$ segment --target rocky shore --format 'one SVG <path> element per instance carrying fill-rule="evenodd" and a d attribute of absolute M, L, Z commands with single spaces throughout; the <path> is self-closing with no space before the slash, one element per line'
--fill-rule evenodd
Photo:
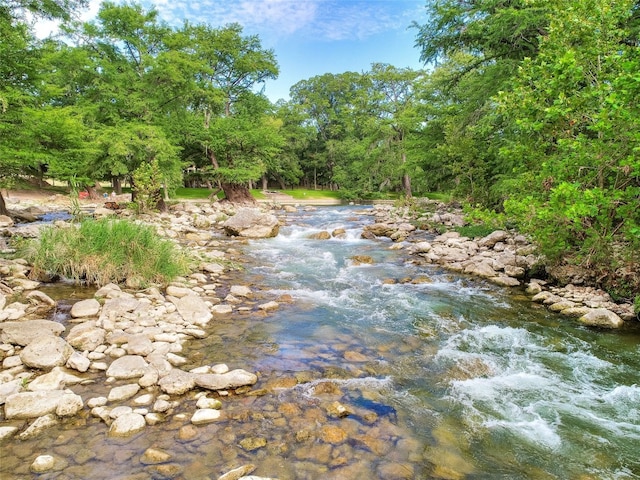
<path fill-rule="evenodd" d="M 246 365 L 204 364 L 195 366 L 181 353 L 189 341 L 206 338 L 217 319 L 241 313 L 263 317 L 290 298 L 265 298 L 258 288 L 243 284 L 228 275 L 242 259 L 236 243 L 244 238 L 277 236 L 280 220 L 268 210 L 237 209 L 219 204 L 174 204 L 169 213 L 145 216 L 139 220 L 155 225 L 160 234 L 191 250 L 201 258 L 197 271 L 162 290 L 153 287 L 139 292 L 113 283 L 96 290 L 92 297 L 74 302 L 64 323 L 51 319 L 59 304 L 41 290 L 41 282 L 29 278 L 30 266 L 23 259 L 0 260 L 0 403 L 3 407 L 0 426 L 0 442 L 33 438 L 56 424 L 87 409 L 104 424 L 110 437 L 125 438 L 163 421 L 180 409 L 193 427 L 218 421 L 223 405 L 219 398 L 232 395 L 250 395 L 259 378 L 258 372 L 245 371 Z M 617 328 L 636 318 L 630 305 L 616 305 L 606 293 L 587 286 L 568 285 L 557 287 L 531 275 L 540 262 L 534 245 L 516 232 L 496 231 L 482 238 L 466 238 L 454 231 L 439 234 L 415 228 L 426 223 L 450 227 L 463 223 L 460 214 L 437 210 L 418 219 L 410 210 L 378 204 L 367 212 L 375 221 L 364 228 L 363 237 L 388 239 L 391 248 L 406 249 L 408 260 L 474 276 L 508 288 L 521 288 L 534 301 L 585 325 L 602 328 Z M 14 224 L 10 218 L 0 216 L 0 235 L 36 237 L 41 224 Z M 53 454 L 43 454 L 34 459 L 29 469 L 35 473 L 59 471 L 62 460 Z M 107 392 L 104 396 L 82 397 L 76 389 L 89 383 L 101 383 Z M 224 480 L 254 478 L 249 464 L 218 477 Z M 148 463 L 167 465 L 166 452 L 151 449 L 143 454 Z M 48 209 L 42 206 L 13 205 L 36 217 Z M 114 211 L 96 206 L 94 215 L 114 215 Z M 317 239 L 336 237 L 341 232 L 328 232 Z M 331 406 L 338 417 L 343 406 L 339 404 Z"/>

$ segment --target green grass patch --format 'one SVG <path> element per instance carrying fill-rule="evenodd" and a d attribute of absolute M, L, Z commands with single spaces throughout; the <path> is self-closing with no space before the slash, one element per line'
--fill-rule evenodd
<path fill-rule="evenodd" d="M 50 227 L 43 230 L 39 239 L 24 241 L 18 245 L 19 253 L 33 265 L 33 275 L 37 277 L 43 274 L 56 275 L 79 282 L 83 281 L 101 286 L 111 282 L 118 283 L 126 282 L 128 286 L 135 288 L 146 287 L 153 284 L 166 285 L 177 276 L 190 272 L 190 259 L 174 243 L 160 237 L 153 227 L 124 220 L 102 219 L 96 220 L 88 219 L 75 226 L 66 228 Z"/>
<path fill-rule="evenodd" d="M 281 190 L 280 192 L 291 196 L 295 199 L 334 199 L 338 200 L 341 199 L 340 193 L 339 191 L 325 190 L 301 189 L 294 189 L 290 190 Z"/>
<path fill-rule="evenodd" d="M 456 227 L 455 230 L 462 236 L 471 238 L 484 237 L 490 234 L 497 229 L 495 226 L 488 224 L 473 224 L 460 227 Z"/>

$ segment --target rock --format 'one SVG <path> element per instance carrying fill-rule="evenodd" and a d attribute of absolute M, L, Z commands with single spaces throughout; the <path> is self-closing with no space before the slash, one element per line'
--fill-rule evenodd
<path fill-rule="evenodd" d="M 231 294 L 237 297 L 250 297 L 254 296 L 252 291 L 249 287 L 240 285 L 233 285 L 230 289 L 230 294 Z"/>
<path fill-rule="evenodd" d="M 219 410 L 222 408 L 222 404 L 219 399 L 209 398 L 205 396 L 198 399 L 196 405 L 198 409 L 212 409 Z"/>
<path fill-rule="evenodd" d="M 186 322 L 202 327 L 206 325 L 213 317 L 212 313 L 209 310 L 209 308 L 201 297 L 194 295 L 189 295 L 178 299 L 175 303 L 176 307 L 179 313 Z"/>
<path fill-rule="evenodd" d="M 222 225 L 227 235 L 249 238 L 268 238 L 277 236 L 279 229 L 279 223 L 277 218 L 273 215 L 269 213 L 264 213 L 258 209 L 250 208 L 240 208 L 235 215 L 225 221 Z"/>
<path fill-rule="evenodd" d="M 480 247 L 493 248 L 497 242 L 502 242 L 508 238 L 508 233 L 504 231 L 499 230 L 491 233 L 478 241 L 478 246 Z"/>
<path fill-rule="evenodd" d="M 74 351 L 67 361 L 66 363 L 66 367 L 81 372 L 86 372 L 89 368 L 91 364 L 91 361 L 78 352 Z"/>
<path fill-rule="evenodd" d="M 432 245 L 428 242 L 424 241 L 425 242 L 419 242 L 412 245 L 410 251 L 415 254 L 426 253 L 427 253 L 432 249 Z"/>
<path fill-rule="evenodd" d="M 21 440 L 26 440 L 37 436 L 45 430 L 49 428 L 58 424 L 59 422 L 55 414 L 47 414 L 34 420 L 24 431 L 19 434 L 18 438 Z"/>
<path fill-rule="evenodd" d="M 258 305 L 259 310 L 268 311 L 275 310 L 279 308 L 279 304 L 275 301 L 271 301 L 266 303 Z"/>
<path fill-rule="evenodd" d="M 26 297 L 29 301 L 37 305 L 38 304 L 45 305 L 52 308 L 56 306 L 57 302 L 42 292 L 35 290 L 37 291 L 32 291 L 27 294 Z"/>
<path fill-rule="evenodd" d="M 117 379 L 128 379 L 141 377 L 147 372 L 149 365 L 144 359 L 143 357 L 136 355 L 126 355 L 113 361 L 106 372 L 107 376 Z"/>
<path fill-rule="evenodd" d="M 60 417 L 68 417 L 76 415 L 84 406 L 82 398 L 78 395 L 71 393 L 65 393 L 59 401 L 55 411 L 56 415 Z"/>
<path fill-rule="evenodd" d="M 181 298 L 186 296 L 188 295 L 192 295 L 194 294 L 193 290 L 189 289 L 190 288 L 176 286 L 172 285 L 169 285 L 166 290 L 167 297 L 168 296 L 172 296 L 177 298 Z"/>
<path fill-rule="evenodd" d="M 220 305 L 215 305 L 212 307 L 212 311 L 214 314 L 221 315 L 231 314 L 233 311 L 233 307 L 230 305 L 222 304 L 218 304 Z"/>
<path fill-rule="evenodd" d="M 195 425 L 200 425 L 210 423 L 214 421 L 219 419 L 221 415 L 220 411 L 216 409 L 205 408 L 196 410 L 191 419 L 191 423 Z"/>
<path fill-rule="evenodd" d="M 60 367 L 55 367 L 48 373 L 37 377 L 30 382 L 28 386 L 28 390 L 33 391 L 60 390 L 65 388 L 65 386 L 81 383 L 84 379 L 71 374 Z"/>
<path fill-rule="evenodd" d="M 22 419 L 35 418 L 46 415 L 50 413 L 54 413 L 60 401 L 65 393 L 59 389 L 53 391 L 21 392 L 8 396 L 5 403 L 5 419 Z"/>
<path fill-rule="evenodd" d="M 527 286 L 526 290 L 525 290 L 527 294 L 535 296 L 536 295 L 542 292 L 542 287 L 539 283 L 535 282 L 530 282 Z"/>
<path fill-rule="evenodd" d="M 13 226 L 14 223 L 11 217 L 4 215 L 0 215 L 0 228 L 4 228 Z"/>
<path fill-rule="evenodd" d="M 489 281 L 497 285 L 507 287 L 515 287 L 520 285 L 520 283 L 517 279 L 510 277 L 506 275 L 498 275 L 498 276 L 490 278 L 489 277 Z"/>
<path fill-rule="evenodd" d="M 240 441 L 239 444 L 244 450 L 249 451 L 254 451 L 264 447 L 267 445 L 267 440 L 262 437 L 248 437 Z"/>
<path fill-rule="evenodd" d="M 351 257 L 350 258 L 350 259 L 353 263 L 356 266 L 364 264 L 373 264 L 374 262 L 373 258 L 371 256 L 367 255 L 355 255 Z"/>
<path fill-rule="evenodd" d="M 111 425 L 109 431 L 109 436 L 126 437 L 134 434 L 142 430 L 146 427 L 145 417 L 137 413 L 128 413 L 116 418 Z"/>
<path fill-rule="evenodd" d="M 162 450 L 155 448 L 148 448 L 143 454 L 140 458 L 140 462 L 144 465 L 154 465 L 168 462 L 171 458 L 170 454 Z"/>
<path fill-rule="evenodd" d="M 140 391 L 140 387 L 137 383 L 135 384 L 131 384 L 115 387 L 111 389 L 108 395 L 108 402 L 116 402 L 128 399 L 136 395 Z"/>
<path fill-rule="evenodd" d="M 16 434 L 19 429 L 18 427 L 14 426 L 0 426 L 0 442 L 4 442 L 3 441 L 12 437 Z"/>
<path fill-rule="evenodd" d="M 72 307 L 70 313 L 71 317 L 76 318 L 80 318 L 96 316 L 100 312 L 101 306 L 99 302 L 95 299 L 87 299 L 76 302 Z"/>
<path fill-rule="evenodd" d="M 88 321 L 74 326 L 70 331 L 66 338 L 67 342 L 72 346 L 78 350 L 83 351 L 87 350 L 92 351 L 105 342 L 106 332 L 104 329 L 97 327 L 95 321 Z"/>
<path fill-rule="evenodd" d="M 236 369 L 224 374 L 194 374 L 193 377 L 197 386 L 211 390 L 226 390 L 243 386 L 254 385 L 257 381 L 257 377 L 256 375 L 241 369 Z"/>
<path fill-rule="evenodd" d="M 135 335 L 130 335 L 128 339 L 125 349 L 128 355 L 133 355 L 146 356 L 150 354 L 154 351 L 153 345 L 150 339 L 144 334 L 137 334 Z"/>
<path fill-rule="evenodd" d="M 588 326 L 613 329 L 621 328 L 624 323 L 622 319 L 618 315 L 611 311 L 603 308 L 597 308 L 599 309 L 594 309 L 579 318 L 578 321 L 584 325 Z"/>
<path fill-rule="evenodd" d="M 56 464 L 56 461 L 54 457 L 50 455 L 40 455 L 34 460 L 29 469 L 34 473 L 43 473 L 48 471 L 53 470 Z"/>
<path fill-rule="evenodd" d="M 328 231 L 321 231 L 319 232 L 313 233 L 308 235 L 307 238 L 314 240 L 328 240 L 332 237 Z"/>
<path fill-rule="evenodd" d="M 20 356 L 23 363 L 28 367 L 47 370 L 57 366 L 61 366 L 65 364 L 73 352 L 73 348 L 62 338 L 48 335 L 42 337 L 31 342 L 21 351 Z"/>
<path fill-rule="evenodd" d="M 29 320 L 27 321 L 20 321 L 16 322 L 12 321 L 0 322 L 0 339 L 3 343 L 7 343 L 15 345 L 26 346 L 34 340 L 47 335 L 58 336 L 66 329 L 63 325 L 57 322 L 45 320 Z"/>
<path fill-rule="evenodd" d="M 492 266 L 489 261 L 483 261 L 478 263 L 472 263 L 464 269 L 464 273 L 470 274 L 484 278 L 489 278 L 496 277 L 497 273 Z"/>
<path fill-rule="evenodd" d="M 4 404 L 6 400 L 9 396 L 20 392 L 23 388 L 23 382 L 21 378 L 16 378 L 16 379 L 2 383 L 0 383 L 0 405 Z"/>
<path fill-rule="evenodd" d="M 348 416 L 353 413 L 346 407 L 337 401 L 331 404 L 327 409 L 328 415 L 338 418 L 343 418 Z"/>
<path fill-rule="evenodd" d="M 181 395 L 196 387 L 196 381 L 193 375 L 187 372 L 185 372 L 179 369 L 173 369 L 166 375 L 159 380 L 158 384 L 162 391 L 168 394 L 175 395 Z"/>
<path fill-rule="evenodd" d="M 243 477 L 253 472 L 257 467 L 252 464 L 248 464 L 234 469 L 220 476 L 217 480 L 238 480 Z"/>

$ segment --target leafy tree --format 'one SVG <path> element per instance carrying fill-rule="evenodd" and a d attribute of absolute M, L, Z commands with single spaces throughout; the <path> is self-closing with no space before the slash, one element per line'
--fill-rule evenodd
<path fill-rule="evenodd" d="M 254 203 L 248 188 L 249 183 L 258 180 L 265 174 L 269 162 L 277 153 L 283 140 L 278 135 L 278 125 L 270 121 L 268 115 L 271 106 L 264 96 L 255 92 L 256 88 L 267 80 L 277 76 L 278 68 L 273 51 L 263 49 L 258 36 L 243 36 L 241 27 L 236 24 L 217 29 L 204 25 L 193 26 L 186 23 L 181 33 L 188 42 L 182 47 L 190 53 L 190 59 L 198 65 L 193 74 L 197 86 L 191 101 L 191 110 L 194 116 L 201 118 L 198 122 L 186 119 L 185 124 L 189 126 L 189 132 L 185 138 L 185 149 L 191 152 L 200 152 L 200 156 L 192 157 L 197 168 L 203 168 L 208 163 L 211 176 L 230 202 Z"/>
<path fill-rule="evenodd" d="M 519 174 L 512 183 L 512 197 L 505 204 L 508 212 L 517 217 L 523 229 L 534 235 L 550 258 L 560 261 L 569 259 L 591 268 L 603 283 L 618 291 L 625 290 L 619 279 L 636 288 L 640 283 L 632 265 L 637 265 L 640 242 L 640 218 L 637 207 L 640 196 L 640 164 L 638 160 L 640 142 L 637 98 L 640 94 L 638 47 L 627 45 L 633 33 L 635 1 L 590 0 L 581 2 L 565 0 L 558 2 L 548 33 L 542 44 L 538 58 L 525 61 L 511 91 L 500 95 L 500 111 L 508 120 L 508 142 L 501 151 L 500 158 Z M 619 275 L 608 276 L 617 270 Z"/>
<path fill-rule="evenodd" d="M 32 144 L 27 137 L 30 130 L 26 127 L 32 124 L 27 115 L 34 110 L 25 110 L 24 107 L 34 107 L 32 95 L 35 90 L 39 52 L 24 15 L 26 11 L 37 17 L 68 19 L 73 10 L 86 5 L 86 1 L 57 0 L 35 1 L 15 0 L 0 3 L 0 56 L 1 60 L 0 65 L 0 182 L 20 173 L 26 168 L 37 168 L 37 160 L 25 150 L 25 143 Z M 8 214 L 2 194 L 0 192 L 0 214 Z"/>

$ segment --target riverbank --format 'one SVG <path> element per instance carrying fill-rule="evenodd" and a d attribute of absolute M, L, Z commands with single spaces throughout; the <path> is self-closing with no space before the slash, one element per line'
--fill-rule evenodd
<path fill-rule="evenodd" d="M 88 299 L 75 302 L 64 319 L 38 325 L 38 331 L 51 330 L 45 350 L 62 352 L 50 360 L 31 355 L 41 348 L 29 347 L 34 338 L 3 340 L 3 388 L 13 388 L 5 398 L 5 416 L 0 430 L 8 443 L 46 435 L 46 431 L 72 419 L 87 421 L 88 414 L 114 439 L 131 437 L 165 421 L 182 422 L 175 435 L 182 440 L 199 438 L 199 426 L 229 420 L 225 397 L 252 399 L 315 379 L 298 377 L 269 383 L 246 363 L 205 363 L 201 357 L 183 354 L 191 344 L 206 341 L 221 326 L 237 330 L 240 318 L 259 323 L 291 300 L 291 296 L 265 294 L 259 285 L 246 285 L 236 267 L 243 264 L 242 249 L 244 241 L 223 236 L 221 222 L 233 212 L 220 205 L 188 203 L 173 206 L 170 213 L 142 217 L 143 221 L 154 224 L 160 233 L 199 253 L 202 259 L 197 272 L 174 283 L 165 290 L 131 291 L 114 286 L 92 293 Z M 453 234 L 437 235 L 414 227 L 411 212 L 380 206 L 361 211 L 376 221 L 363 229 L 394 249 L 406 250 L 408 262 L 434 264 L 463 274 L 473 264 L 484 263 L 492 267 L 488 280 L 506 277 L 517 279 L 521 272 L 513 269 L 536 258 L 526 240 L 506 231 L 481 239 L 465 239 Z M 61 306 L 27 278 L 29 266 L 19 261 L 4 264 L 0 271 L 10 292 L 3 290 L 5 301 L 0 310 L 6 323 L 13 322 L 23 324 L 9 331 L 10 335 L 24 334 L 24 321 L 53 315 Z M 329 461 L 326 445 L 347 435 L 345 429 L 332 429 L 331 420 L 347 413 L 349 407 L 341 404 L 334 386 L 324 384 L 312 397 L 322 406 L 315 414 L 322 425 L 321 447 L 310 451 L 314 462 Z M 9 468 L 27 476 L 28 470 L 57 471 L 65 464 L 55 449 L 43 452 L 36 458 L 25 458 L 17 449 Z M 166 476 L 187 474 L 167 449 L 156 449 L 144 453 L 147 470 Z M 374 435 L 358 433 L 361 443 L 383 452 L 393 444 L 376 444 Z M 247 451 L 261 448 L 262 437 L 245 432 L 242 438 Z M 356 362 L 366 362 L 368 357 L 348 346 L 340 354 Z M 299 422 L 293 405 L 277 416 L 278 421 Z M 602 307 L 608 300 L 588 291 L 594 310 Z M 561 293 L 540 282 L 529 281 L 529 287 L 539 286 L 541 292 Z M 417 278 L 389 278 L 387 283 L 429 281 Z M 229 375 L 231 368 L 247 383 L 236 385 Z M 438 216 L 442 223 L 456 223 L 456 218 L 440 212 Z M 385 424 L 383 432 L 393 437 L 393 425 Z M 332 238 L 344 232 L 334 231 L 316 238 Z M 74 471 L 86 474 L 79 457 Z M 510 260 L 498 268 L 497 260 L 507 255 Z M 103 392 L 86 396 L 87 388 Z M 371 410 L 360 414 L 374 420 Z M 563 291 L 577 297 L 575 288 Z M 469 270 L 467 276 L 482 276 Z M 25 404 L 33 409 L 25 414 Z M 34 235 L 39 226 L 31 225 Z M 83 456 L 98 454 L 82 451 Z M 58 331 L 62 322 L 65 332 Z"/>

